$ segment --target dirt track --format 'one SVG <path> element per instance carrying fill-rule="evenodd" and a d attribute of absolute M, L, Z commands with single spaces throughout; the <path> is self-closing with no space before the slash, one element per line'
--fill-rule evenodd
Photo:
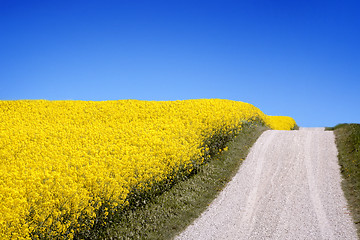
<path fill-rule="evenodd" d="M 322 128 L 304 128 L 299 131 L 266 131 L 257 141 L 234 178 L 200 217 L 180 235 L 176 239 L 304 239 L 357 239 L 356 231 L 346 206 L 346 201 L 340 186 L 341 180 L 337 158 L 337 152 L 333 132 L 326 131 Z"/>

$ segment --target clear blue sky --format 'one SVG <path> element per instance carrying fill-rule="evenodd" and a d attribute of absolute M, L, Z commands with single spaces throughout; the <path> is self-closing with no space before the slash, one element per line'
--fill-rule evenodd
<path fill-rule="evenodd" d="M 331 1 L 291 1 L 247 0 L 243 1 L 213 0 L 202 1 L 194 0 L 120 0 L 116 1 L 100 0 L 78 0 L 38 1 L 0 0 L 0 100 L 27 99 L 70 100 L 107 100 L 128 99 L 151 100 L 175 100 L 209 98 L 220 98 L 248 102 L 258 107 L 266 114 L 292 116 L 300 126 L 331 126 L 343 122 L 360 122 L 360 1 Z"/>

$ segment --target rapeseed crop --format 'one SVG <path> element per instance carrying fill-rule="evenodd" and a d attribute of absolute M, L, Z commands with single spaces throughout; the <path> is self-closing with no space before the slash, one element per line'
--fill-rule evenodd
<path fill-rule="evenodd" d="M 295 125 L 295 121 L 289 117 L 277 117 L 267 116 L 251 104 L 227 100 L 214 99 L 169 101 L 163 102 L 130 100 L 96 102 L 90 101 L 52 101 L 38 100 L 0 101 L 0 239 L 72 239 L 77 232 L 89 229 L 97 220 L 106 224 L 107 215 L 128 205 L 131 193 L 146 192 L 164 182 L 170 182 L 179 174 L 193 171 L 196 166 L 200 165 L 216 152 L 226 149 L 222 139 L 234 136 L 240 131 L 243 123 L 261 121 L 273 129 L 291 130 Z"/>

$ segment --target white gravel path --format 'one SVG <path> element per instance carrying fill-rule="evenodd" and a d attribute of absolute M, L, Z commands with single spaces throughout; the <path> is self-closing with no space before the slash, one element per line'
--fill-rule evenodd
<path fill-rule="evenodd" d="M 333 132 L 326 131 L 322 128 L 303 128 L 298 131 L 278 131 L 272 130 L 264 132 L 252 148 L 248 156 L 234 177 L 204 213 L 176 239 L 196 240 L 215 239 L 333 239 L 357 239 L 355 227 L 351 219 L 341 187 L 341 179 L 337 157 L 337 152 Z"/>

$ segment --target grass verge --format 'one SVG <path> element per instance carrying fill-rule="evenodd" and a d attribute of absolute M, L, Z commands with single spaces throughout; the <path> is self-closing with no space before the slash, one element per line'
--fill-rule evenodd
<path fill-rule="evenodd" d="M 246 124 L 238 135 L 227 144 L 229 150 L 215 156 L 207 163 L 198 169 L 197 173 L 190 176 L 186 179 L 175 184 L 171 188 L 164 192 L 147 200 L 146 204 L 139 204 L 135 207 L 116 213 L 109 217 L 106 225 L 93 229 L 87 233 L 85 238 L 90 239 L 171 239 L 186 228 L 190 224 L 201 214 L 236 173 L 242 162 L 246 157 L 250 148 L 264 130 L 270 129 L 261 124 Z M 77 236 L 79 240 L 85 236 Z"/>
<path fill-rule="evenodd" d="M 341 168 L 341 172 L 343 177 L 342 186 L 345 196 L 347 199 L 351 213 L 357 229 L 358 235 L 360 239 L 360 124 L 339 124 L 333 128 L 336 139 L 336 144 L 339 152 L 338 156 L 339 160 L 339 164 Z"/>

